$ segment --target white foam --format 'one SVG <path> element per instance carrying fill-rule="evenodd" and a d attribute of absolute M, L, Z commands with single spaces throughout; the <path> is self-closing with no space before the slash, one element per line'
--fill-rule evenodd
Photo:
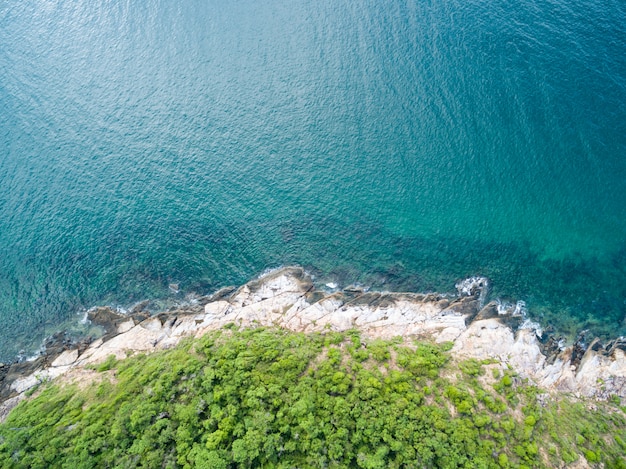
<path fill-rule="evenodd" d="M 542 328 L 539 323 L 536 322 L 529 319 L 527 319 L 520 325 L 520 329 L 523 329 L 534 330 L 535 334 L 540 338 L 542 337 L 543 332 Z"/>
<path fill-rule="evenodd" d="M 79 321 L 80 324 L 85 325 L 89 324 L 91 322 L 88 318 L 89 310 L 87 310 L 82 313 L 82 317 Z"/>
<path fill-rule="evenodd" d="M 280 270 L 285 268 L 285 266 L 281 265 L 280 266 L 273 268 L 269 268 L 264 270 L 258 277 L 258 279 L 261 279 Z"/>
<path fill-rule="evenodd" d="M 481 291 L 481 294 L 488 286 L 488 278 L 478 276 L 474 276 L 458 282 L 455 286 L 459 293 L 459 294 L 464 295 L 470 296 L 477 290 Z"/>
<path fill-rule="evenodd" d="M 514 306 L 512 303 L 501 301 L 499 298 L 496 302 L 497 311 L 499 315 L 505 315 L 515 317 L 520 317 L 524 320 L 519 327 L 519 329 L 525 329 L 534 330 L 537 337 L 542 338 L 543 330 L 540 324 L 527 318 L 527 314 L 528 312 L 525 301 L 517 301 Z"/>
<path fill-rule="evenodd" d="M 514 309 L 513 315 L 520 315 L 524 317 L 525 317 L 527 313 L 526 302 L 521 300 L 516 303 L 515 310 Z"/>
<path fill-rule="evenodd" d="M 480 291 L 478 300 L 481 307 L 484 306 L 487 296 L 489 292 L 489 280 L 485 277 L 478 276 L 474 276 L 461 281 L 457 283 L 455 286 L 460 296 L 470 296 L 474 294 L 478 289 L 479 293 Z"/>
<path fill-rule="evenodd" d="M 525 318 L 527 313 L 526 303 L 521 300 L 514 305 L 508 302 L 498 299 L 496 300 L 497 310 L 499 315 L 509 315 L 518 317 L 519 316 Z"/>

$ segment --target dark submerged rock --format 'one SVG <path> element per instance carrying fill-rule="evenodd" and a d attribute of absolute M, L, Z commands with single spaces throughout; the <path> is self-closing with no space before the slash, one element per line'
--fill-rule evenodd
<path fill-rule="evenodd" d="M 474 319 L 479 311 L 480 307 L 480 302 L 478 298 L 478 294 L 473 296 L 464 296 L 453 301 L 450 304 L 442 313 L 453 313 L 460 314 L 466 317 L 466 324 L 471 323 Z"/>
<path fill-rule="evenodd" d="M 102 339 L 105 341 L 117 335 L 118 326 L 123 322 L 127 321 L 130 317 L 130 316 L 122 314 L 107 306 L 103 307 L 97 307 L 88 311 L 87 317 L 92 323 L 101 327 L 106 331 Z"/>
<path fill-rule="evenodd" d="M 540 351 L 546 356 L 546 363 L 552 365 L 561 353 L 562 352 L 561 347 L 562 338 L 553 336 L 549 334 L 545 334 L 539 342 Z"/>
<path fill-rule="evenodd" d="M 589 342 L 592 338 L 589 333 L 589 331 L 585 330 L 580 333 L 572 346 L 571 365 L 577 368 L 579 365 L 584 355 L 587 350 Z"/>
<path fill-rule="evenodd" d="M 213 301 L 217 301 L 229 299 L 233 293 L 238 289 L 234 286 L 228 286 L 223 288 L 222 288 L 213 294 L 205 298 L 208 300 L 204 304 Z M 204 298 L 199 301 L 200 304 L 203 304 Z"/>
<path fill-rule="evenodd" d="M 146 313 L 150 314 L 148 308 L 150 304 L 150 300 L 143 300 L 132 307 L 129 312 L 129 315 L 134 315 L 140 313 Z"/>
<path fill-rule="evenodd" d="M 613 355 L 616 350 L 619 349 L 625 352 L 626 352 L 626 337 L 621 337 L 616 339 L 609 342 L 606 347 L 606 354 L 609 356 Z"/>

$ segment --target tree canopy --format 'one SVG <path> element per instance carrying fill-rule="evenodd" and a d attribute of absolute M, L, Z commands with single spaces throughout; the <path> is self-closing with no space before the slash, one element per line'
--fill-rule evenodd
<path fill-rule="evenodd" d="M 454 361 L 448 352 L 449 344 L 438 345 L 401 340 L 364 340 L 356 330 L 345 333 L 304 334 L 269 328 L 241 329 L 230 327 L 184 343 L 171 350 L 116 361 L 113 357 L 95 368 L 92 383 L 52 383 L 43 386 L 34 397 L 20 404 L 0 427 L 0 468 L 89 468 L 93 467 L 144 468 L 394 468 L 439 467 L 444 468 L 559 467 L 578 458 L 616 468 L 626 468 L 626 421 L 617 401 L 589 406 L 583 401 L 549 397 L 498 363 L 474 360 Z"/>

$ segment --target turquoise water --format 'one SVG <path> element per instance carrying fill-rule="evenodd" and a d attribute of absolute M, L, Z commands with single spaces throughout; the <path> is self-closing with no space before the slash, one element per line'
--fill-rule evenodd
<path fill-rule="evenodd" d="M 0 9 L 0 359 L 14 356 L 92 304 L 127 304 L 149 297 L 167 298 L 169 282 L 178 282 L 184 292 L 208 293 L 223 285 L 244 282 L 268 268 L 297 262 L 314 272 L 320 281 L 357 282 L 384 289 L 453 291 L 455 280 L 477 273 L 492 278 L 492 297 L 526 299 L 531 314 L 569 333 L 584 327 L 606 335 L 625 333 L 626 304 L 626 7 L 622 1 L 562 0 L 525 0 L 520 2 L 448 1 L 196 1 L 92 2 L 5 0 Z"/>

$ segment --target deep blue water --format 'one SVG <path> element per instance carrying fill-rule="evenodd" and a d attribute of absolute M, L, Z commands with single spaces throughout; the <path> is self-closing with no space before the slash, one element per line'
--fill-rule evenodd
<path fill-rule="evenodd" d="M 456 280 L 476 273 L 491 277 L 494 297 L 526 299 L 531 314 L 569 334 L 586 327 L 606 336 L 625 333 L 626 292 L 626 6 L 621 0 L 425 1 L 182 1 L 98 1 L 6 0 L 0 5 L 0 359 L 8 359 L 93 304 L 128 304 L 146 298 L 168 298 L 168 283 L 179 282 L 184 292 L 208 293 L 223 285 L 242 283 L 270 267 L 298 263 L 313 271 L 320 281 L 357 282 L 383 289 L 452 291 Z"/>

